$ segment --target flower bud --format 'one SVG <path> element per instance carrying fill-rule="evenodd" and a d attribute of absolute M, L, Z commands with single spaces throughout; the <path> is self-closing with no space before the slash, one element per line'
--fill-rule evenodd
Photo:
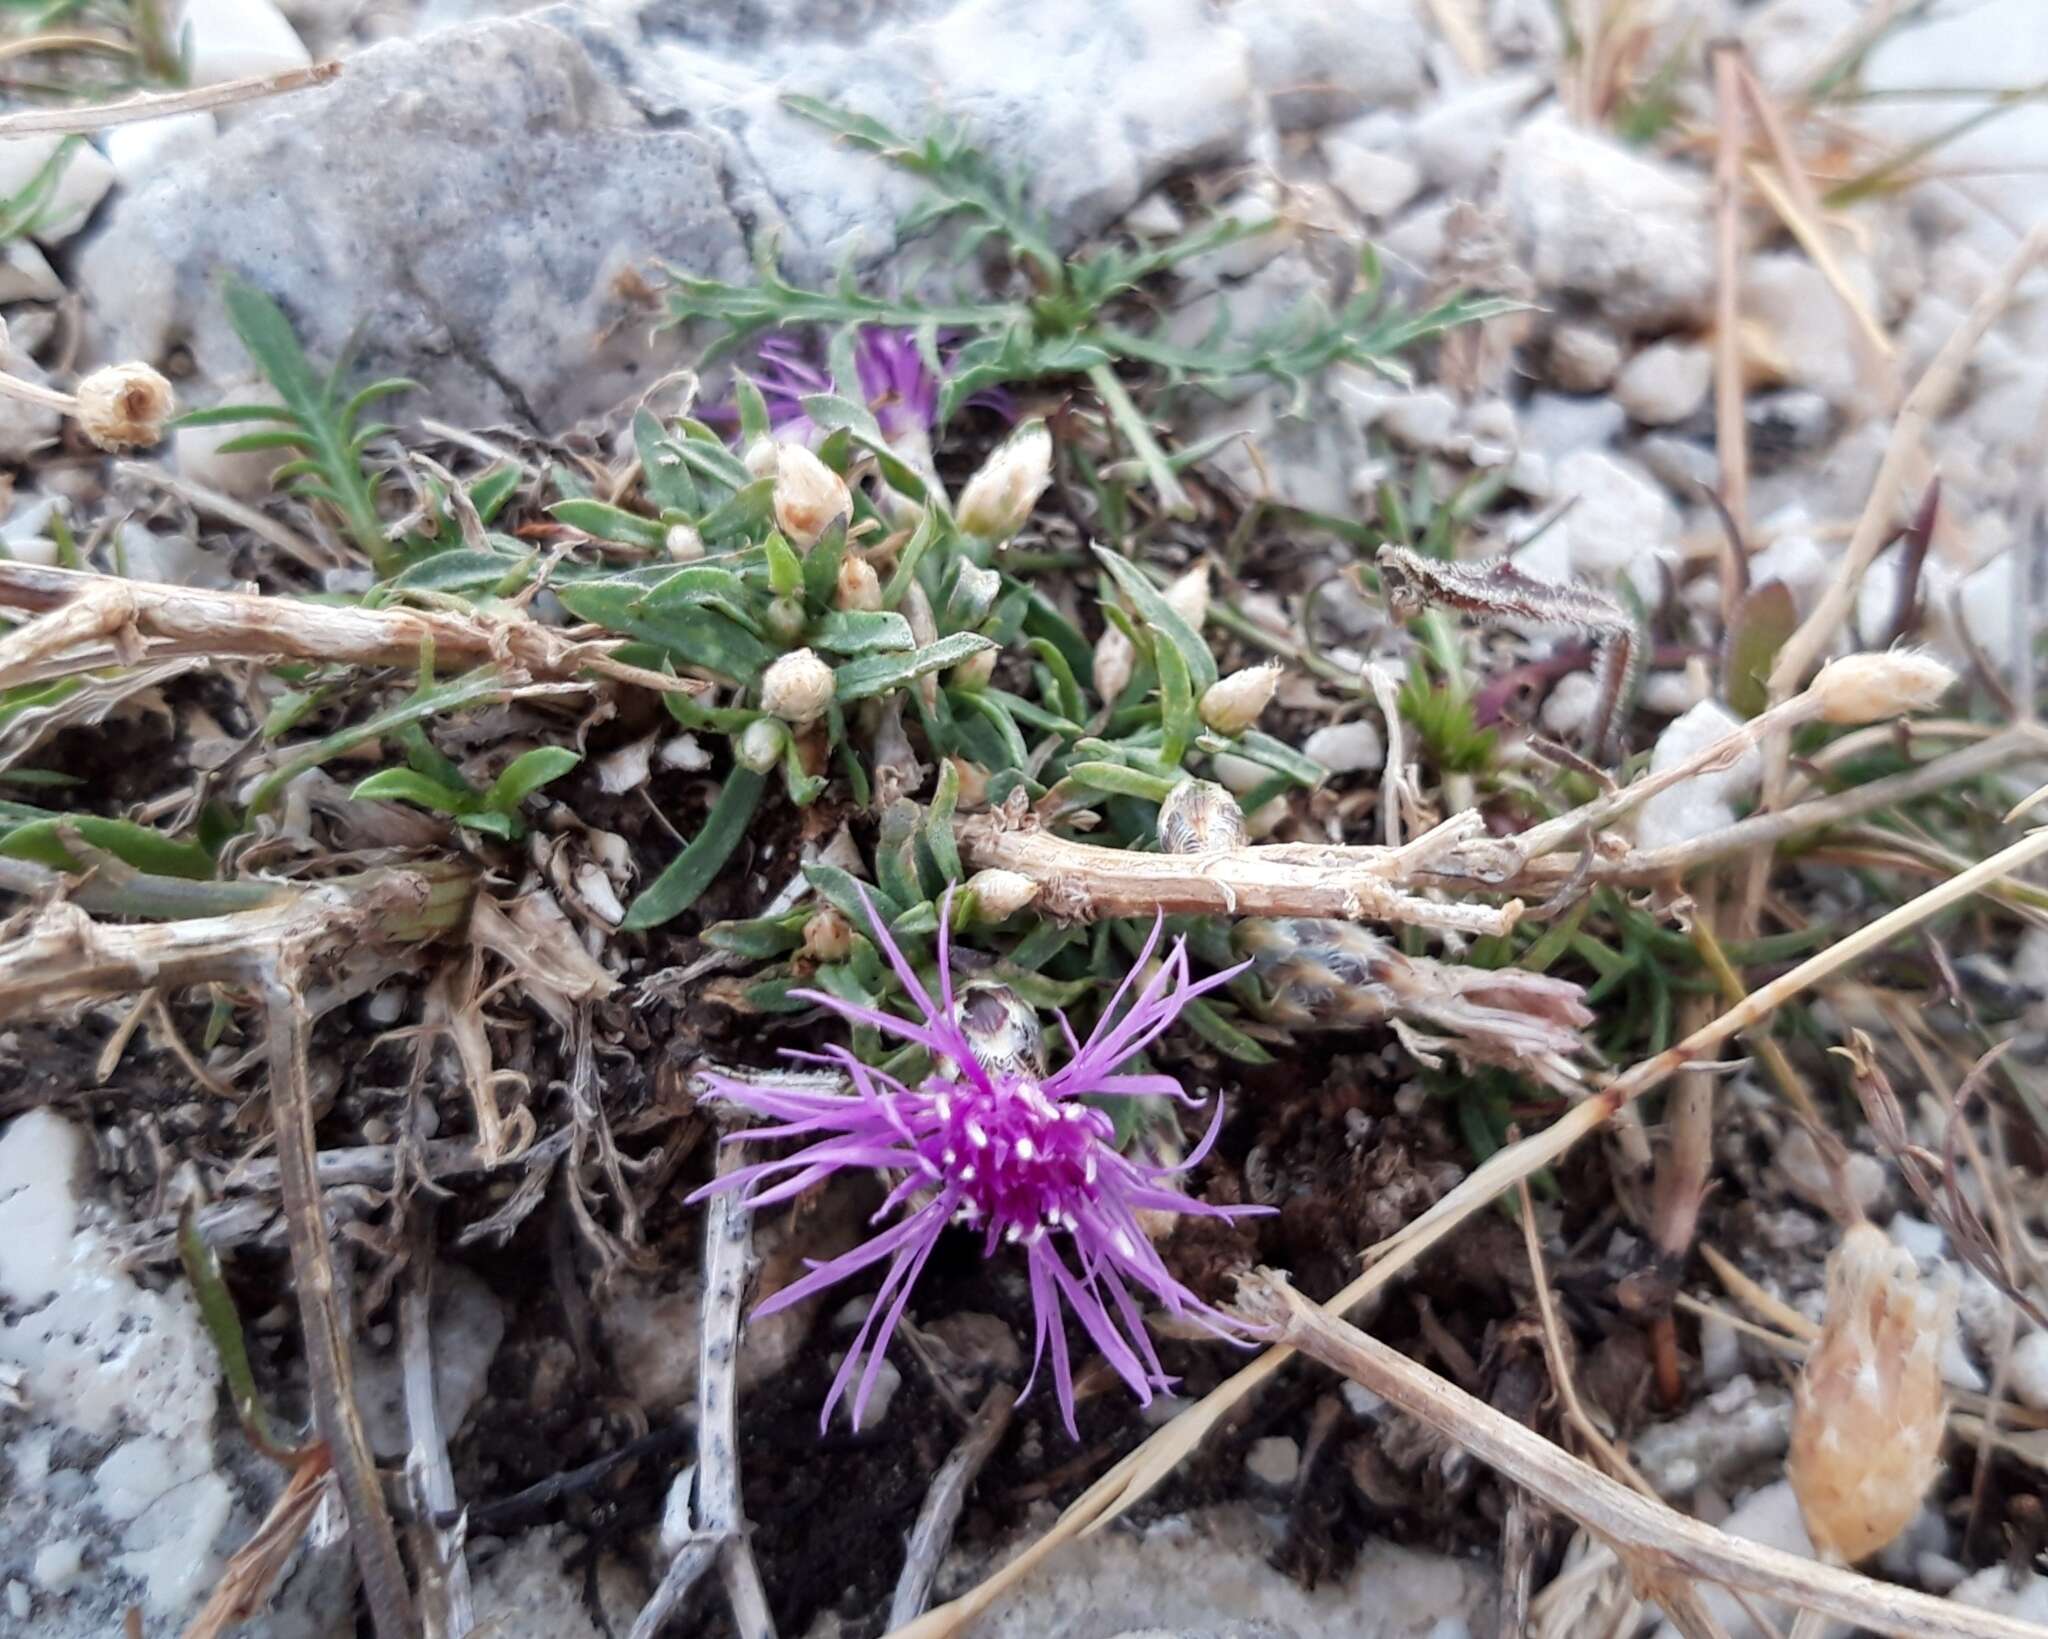
<path fill-rule="evenodd" d="M 1829 1263 L 1826 1315 L 1822 1331 L 1796 1382 L 1788 1476 L 1815 1549 L 1836 1563 L 1855 1564 L 1890 1543 L 1913 1518 L 1939 1470 L 1946 1409 L 1938 1359 L 1955 1309 L 1954 1290 L 1932 1290 L 1920 1280 L 1914 1258 L 1867 1222 L 1850 1227 Z"/>
<path fill-rule="evenodd" d="M 802 637 L 809 623 L 802 601 L 795 597 L 785 596 L 771 599 L 766 610 L 765 622 L 771 635 L 781 644 L 796 644 Z"/>
<path fill-rule="evenodd" d="M 700 532 L 688 524 L 676 524 L 667 529 L 664 544 L 669 557 L 676 562 L 692 562 L 705 556 L 705 546 Z"/>
<path fill-rule="evenodd" d="M 847 919 L 835 908 L 826 905 L 810 916 L 804 924 L 801 954 L 816 964 L 843 961 L 851 954 L 853 929 Z"/>
<path fill-rule="evenodd" d="M 834 697 L 835 681 L 832 669 L 808 647 L 787 652 L 769 665 L 763 674 L 760 686 L 762 708 L 774 716 L 796 725 L 808 724 L 823 715 Z"/>
<path fill-rule="evenodd" d="M 152 368 L 139 362 L 104 367 L 89 374 L 78 384 L 76 419 L 88 438 L 100 449 L 114 451 L 153 445 L 162 440 L 165 422 L 176 412 L 175 396 L 170 382 Z"/>
<path fill-rule="evenodd" d="M 981 920 L 990 923 L 1000 922 L 1031 904 L 1039 894 L 1040 886 L 1035 880 L 1020 873 L 996 868 L 977 871 L 963 886 L 972 893 Z"/>
<path fill-rule="evenodd" d="M 958 808 L 969 810 L 977 809 L 986 805 L 990 773 L 980 765 L 955 756 L 948 758 L 959 780 Z"/>
<path fill-rule="evenodd" d="M 1208 562 L 1204 560 L 1169 584 L 1163 593 L 1164 601 L 1198 634 L 1206 619 L 1210 593 L 1210 572 Z"/>
<path fill-rule="evenodd" d="M 754 440 L 743 454 L 743 463 L 753 480 L 776 475 L 778 464 L 778 445 L 772 438 L 764 436 Z"/>
<path fill-rule="evenodd" d="M 883 606 L 881 585 L 876 571 L 868 561 L 856 555 L 849 555 L 842 560 L 838 571 L 835 603 L 840 610 L 852 612 L 878 612 Z"/>
<path fill-rule="evenodd" d="M 990 613 L 1001 586 L 1001 575 L 995 571 L 981 568 L 962 560 L 946 604 L 947 622 L 956 630 L 977 626 Z"/>
<path fill-rule="evenodd" d="M 1023 527 L 1050 480 L 1052 441 L 1044 422 L 1034 419 L 1021 425 L 994 450 L 964 490 L 955 517 L 963 532 L 987 542 L 1003 545 Z"/>
<path fill-rule="evenodd" d="M 1233 737 L 1250 728 L 1273 697 L 1282 669 L 1277 663 L 1268 663 L 1238 671 L 1221 679 L 1204 691 L 1199 703 L 1199 713 L 1204 724 L 1217 733 Z"/>
<path fill-rule="evenodd" d="M 1095 645 L 1092 663 L 1092 679 L 1095 690 L 1105 707 L 1113 705 L 1131 681 L 1135 666 L 1135 647 L 1119 627 L 1112 624 L 1107 626 Z"/>
<path fill-rule="evenodd" d="M 1161 851 L 1168 854 L 1188 854 L 1241 846 L 1246 842 L 1246 818 L 1234 797 L 1220 785 L 1206 781 L 1188 779 L 1175 786 L 1162 803 L 1154 826 Z"/>
<path fill-rule="evenodd" d="M 778 526 L 798 552 L 806 553 L 836 520 L 852 512 L 851 494 L 843 478 L 824 464 L 813 452 L 801 444 L 785 443 L 775 446 L 773 509 Z"/>
<path fill-rule="evenodd" d="M 1812 682 L 1811 691 L 1819 703 L 1823 722 L 1841 725 L 1866 724 L 1932 708 L 1956 681 L 1956 674 L 1942 662 L 1923 652 L 1906 649 L 1848 655 L 1824 666 Z"/>
<path fill-rule="evenodd" d="M 788 731 L 781 723 L 769 718 L 759 718 L 748 725 L 734 742 L 734 755 L 736 763 L 752 772 L 765 775 L 775 768 L 788 741 Z"/>
<path fill-rule="evenodd" d="M 992 678 L 999 652 L 994 646 L 977 652 L 952 668 L 948 678 L 953 686 L 973 692 L 985 688 Z"/>
<path fill-rule="evenodd" d="M 974 982 L 962 988 L 955 1003 L 954 1016 L 977 1060 L 991 1075 L 1043 1080 L 1045 1059 L 1043 1027 L 1035 1010 L 1006 985 Z"/>

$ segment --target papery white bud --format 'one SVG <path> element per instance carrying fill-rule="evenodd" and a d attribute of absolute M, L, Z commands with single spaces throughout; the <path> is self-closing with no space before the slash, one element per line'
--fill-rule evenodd
<path fill-rule="evenodd" d="M 743 462 L 751 478 L 756 479 L 775 476 L 778 468 L 778 444 L 774 439 L 764 436 L 755 439 L 743 454 Z"/>
<path fill-rule="evenodd" d="M 1113 624 L 1106 626 L 1094 649 L 1091 672 L 1095 691 L 1105 707 L 1113 705 L 1129 684 L 1135 668 L 1135 647 L 1120 628 Z"/>
<path fill-rule="evenodd" d="M 1204 691 L 1199 703 L 1199 713 L 1204 724 L 1218 734 L 1237 736 L 1253 725 L 1274 695 L 1283 669 L 1276 663 L 1268 663 L 1238 671 L 1219 680 Z"/>
<path fill-rule="evenodd" d="M 78 385 L 76 419 L 88 438 L 101 450 L 116 451 L 153 445 L 162 440 L 165 422 L 176 412 L 175 394 L 169 381 L 154 369 L 138 362 L 104 367 L 87 375 Z"/>
<path fill-rule="evenodd" d="M 986 805 L 990 774 L 980 765 L 954 756 L 948 758 L 959 780 L 959 792 L 957 807 L 964 810 L 978 809 Z"/>
<path fill-rule="evenodd" d="M 767 774 L 777 765 L 788 742 L 788 731 L 780 722 L 767 718 L 760 718 L 749 724 L 734 743 L 734 759 L 740 766 L 758 774 Z"/>
<path fill-rule="evenodd" d="M 986 687 L 993 675 L 999 651 L 994 646 L 977 652 L 952 668 L 948 678 L 954 686 L 973 692 Z"/>
<path fill-rule="evenodd" d="M 1822 668 L 1811 685 L 1811 693 L 1819 703 L 1822 720 L 1832 724 L 1855 725 L 1881 721 L 1932 708 L 1956 681 L 1955 671 L 1925 652 L 1903 649 L 1854 654 L 1833 661 Z"/>
<path fill-rule="evenodd" d="M 808 918 L 803 929 L 802 954 L 813 962 L 835 962 L 844 960 L 852 951 L 852 927 L 845 917 L 833 907 L 823 906 Z"/>
<path fill-rule="evenodd" d="M 760 687 L 762 709 L 792 724 L 805 725 L 822 716 L 834 697 L 835 681 L 832 669 L 808 647 L 787 652 L 770 664 L 763 674 Z"/>
<path fill-rule="evenodd" d="M 802 444 L 784 443 L 775 446 L 773 508 L 778 527 L 800 553 L 807 552 L 837 519 L 851 514 L 851 492 L 843 479 Z"/>
<path fill-rule="evenodd" d="M 1205 621 L 1210 597 L 1210 571 L 1208 562 L 1204 560 L 1169 584 L 1163 593 L 1164 601 L 1199 635 Z"/>
<path fill-rule="evenodd" d="M 842 559 L 838 572 L 835 602 L 839 609 L 852 612 L 877 612 L 883 608 L 881 584 L 876 571 L 870 563 L 855 554 Z"/>
<path fill-rule="evenodd" d="M 1020 873 L 996 868 L 978 870 L 964 885 L 973 893 L 981 917 L 988 922 L 999 922 L 1030 905 L 1039 895 L 1040 883 Z"/>
<path fill-rule="evenodd" d="M 1912 1521 L 1939 1471 L 1946 1410 L 1939 1360 L 1957 1299 L 1952 1285 L 1938 1290 L 1921 1281 L 1914 1258 L 1867 1221 L 1849 1228 L 1829 1262 L 1826 1315 L 1820 1336 L 1795 1382 L 1793 1422 L 1787 1472 L 1814 1548 L 1837 1563 L 1854 1564 L 1887 1545 Z"/>
<path fill-rule="evenodd" d="M 1051 478 L 1052 438 L 1044 423 L 1034 419 L 1019 426 L 988 458 L 964 489 L 955 517 L 963 532 L 990 543 L 1004 544 L 1022 528 Z"/>
<path fill-rule="evenodd" d="M 666 551 L 672 560 L 679 562 L 690 562 L 704 557 L 706 549 L 701 534 L 696 528 L 686 524 L 675 524 L 667 530 L 664 542 Z"/>

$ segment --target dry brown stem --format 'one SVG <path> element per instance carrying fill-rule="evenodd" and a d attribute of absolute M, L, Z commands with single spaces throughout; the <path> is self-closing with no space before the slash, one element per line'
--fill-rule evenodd
<path fill-rule="evenodd" d="M 613 643 L 579 640 L 527 617 L 430 610 L 320 605 L 285 597 L 165 585 L 16 563 L 0 563 L 0 607 L 26 610 L 40 617 L 0 639 L 0 688 L 106 666 L 186 655 L 264 659 L 290 658 L 366 665 L 417 666 L 424 651 L 445 667 L 450 661 L 507 664 L 534 679 L 569 680 L 586 671 L 662 692 L 700 693 L 702 683 L 622 663 L 612 657 Z"/>
<path fill-rule="evenodd" d="M 0 141 L 40 134 L 87 134 L 115 125 L 153 120 L 174 114 L 208 110 L 273 96 L 327 83 L 343 71 L 340 61 L 327 61 L 300 68 L 230 80 L 203 87 L 168 93 L 141 93 L 119 102 L 92 106 L 27 110 L 0 117 Z"/>
<path fill-rule="evenodd" d="M 263 990 L 267 1012 L 273 1125 L 316 1431 L 328 1450 L 346 1507 L 355 1555 L 377 1639 L 414 1639 L 418 1622 L 393 1522 L 354 1399 L 351 1352 L 342 1322 L 334 1265 L 317 1178 L 317 1151 L 308 1060 L 311 1026 L 303 995 L 308 955 L 302 942 L 278 951 Z"/>
<path fill-rule="evenodd" d="M 965 817 L 955 826 L 962 851 L 972 867 L 1013 870 L 1042 885 L 1038 906 L 1054 917 L 1082 921 L 1160 913 L 1276 917 L 1299 916 L 1398 923 L 1484 934 L 1502 934 L 1512 929 L 1523 907 L 1516 900 L 1500 907 L 1429 900 L 1403 890 L 1419 870 L 1473 837 L 1479 816 L 1463 815 L 1400 848 L 1306 844 L 1247 845 L 1168 855 L 1105 848 L 1054 835 L 1011 813 Z"/>
<path fill-rule="evenodd" d="M 1745 549 L 1748 527 L 1748 477 L 1747 426 L 1744 414 L 1740 324 L 1742 155 L 1744 144 L 1743 106 L 1739 93 L 1741 55 L 1736 41 L 1717 41 L 1712 53 L 1716 99 L 1716 159 L 1713 182 L 1716 217 L 1717 272 L 1715 354 L 1716 451 L 1720 469 L 1719 495 L 1733 526 L 1733 537 L 1723 542 L 1722 611 L 1724 625 L 1734 618 L 1736 603 L 1747 580 L 1747 564 L 1738 560 Z"/>
<path fill-rule="evenodd" d="M 1269 1327 L 1279 1341 L 1365 1386 L 1607 1540 L 1638 1576 L 1712 1581 L 1811 1609 L 1902 1639 L 2048 1639 L 2048 1628 L 1955 1604 L 1728 1535 L 1609 1479 L 1532 1430 L 1444 1380 L 1396 1350 L 1306 1301 L 1275 1272 L 1259 1271 L 1240 1282 L 1236 1308 L 1250 1320 Z"/>

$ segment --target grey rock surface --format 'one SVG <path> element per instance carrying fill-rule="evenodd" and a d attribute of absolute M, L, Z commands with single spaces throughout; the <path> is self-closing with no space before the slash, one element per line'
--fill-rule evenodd
<path fill-rule="evenodd" d="M 1051 0 L 1023 9 L 999 0 L 874 0 L 848 7 L 807 0 L 723 7 L 589 0 L 379 44 L 354 56 L 333 85 L 259 106 L 198 157 L 117 198 L 79 259 L 79 284 L 94 293 L 92 348 L 99 356 L 161 359 L 183 345 L 209 383 L 242 374 L 247 364 L 222 312 L 218 284 L 229 271 L 260 284 L 283 302 L 314 358 L 331 358 L 359 330 L 365 367 L 419 378 L 436 415 L 475 422 L 513 417 L 553 429 L 616 403 L 683 357 L 681 337 L 647 338 L 657 314 L 633 279 L 661 261 L 701 275 L 744 278 L 752 247 L 774 246 L 790 276 L 818 281 L 842 268 L 909 279 L 923 246 L 900 255 L 896 225 L 918 192 L 913 183 L 788 112 L 780 98 L 798 90 L 872 113 L 913 134 L 954 119 L 1003 165 L 1026 171 L 1059 239 L 1069 243 L 1110 223 L 1172 172 L 1244 155 L 1261 120 L 1251 41 L 1204 0 Z M 1375 69 L 1348 78 L 1345 108 L 1421 85 L 1420 29 L 1406 0 L 1357 0 L 1316 27 L 1380 30 L 1405 12 L 1399 53 L 1374 39 Z"/>

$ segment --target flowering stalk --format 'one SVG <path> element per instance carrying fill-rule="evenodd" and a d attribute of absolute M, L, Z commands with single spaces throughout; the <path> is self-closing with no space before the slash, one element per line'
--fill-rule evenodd
<path fill-rule="evenodd" d="M 1230 1219 L 1267 1209 L 1210 1205 L 1177 1193 L 1164 1182 L 1204 1160 L 1222 1125 L 1221 1097 L 1204 1139 L 1178 1167 L 1153 1166 L 1128 1158 L 1114 1146 L 1115 1123 L 1093 1099 L 1165 1095 L 1193 1102 L 1169 1075 L 1119 1073 L 1119 1067 L 1161 1037 L 1189 1001 L 1233 979 L 1241 968 L 1193 981 L 1180 940 L 1131 996 L 1161 937 L 1158 925 L 1084 1045 L 1059 1018 L 1071 1056 L 1059 1071 L 1047 1075 L 1036 1017 L 1005 987 L 976 984 L 956 994 L 949 967 L 950 893 L 939 917 L 936 1002 L 863 896 L 872 934 L 922 1018 L 905 1019 L 812 990 L 793 994 L 930 1052 L 935 1070 L 914 1088 L 862 1063 L 843 1047 L 786 1056 L 832 1066 L 847 1076 L 851 1091 L 827 1093 L 708 1075 L 711 1097 L 744 1106 L 772 1122 L 728 1141 L 807 1140 L 799 1150 L 725 1174 L 691 1196 L 692 1202 L 735 1188 L 751 1208 L 789 1200 L 843 1168 L 875 1168 L 902 1175 L 872 1220 L 909 1210 L 862 1245 L 820 1265 L 758 1306 L 757 1317 L 785 1309 L 886 1259 L 887 1273 L 825 1401 L 821 1427 L 850 1386 L 858 1427 L 884 1354 L 923 1266 L 950 1224 L 981 1231 L 984 1257 L 1006 1245 L 1021 1249 L 1035 1312 L 1033 1377 L 1048 1351 L 1063 1421 L 1078 1439 L 1065 1313 L 1071 1312 L 1142 1404 L 1169 1385 L 1130 1288 L 1146 1290 L 1169 1312 L 1236 1342 L 1249 1328 L 1203 1302 L 1168 1270 L 1137 1219 L 1146 1210 Z"/>

